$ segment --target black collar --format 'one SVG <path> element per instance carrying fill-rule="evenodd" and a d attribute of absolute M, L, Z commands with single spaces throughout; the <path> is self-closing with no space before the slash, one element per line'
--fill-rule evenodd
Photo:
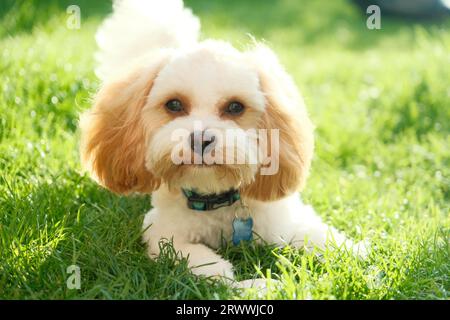
<path fill-rule="evenodd" d="M 218 194 L 212 194 L 202 195 L 195 192 L 196 191 L 182 189 L 183 193 L 187 199 L 187 205 L 190 209 L 200 211 L 209 211 L 217 209 L 223 207 L 230 206 L 234 203 L 240 199 L 239 191 L 232 189 L 226 192 Z"/>

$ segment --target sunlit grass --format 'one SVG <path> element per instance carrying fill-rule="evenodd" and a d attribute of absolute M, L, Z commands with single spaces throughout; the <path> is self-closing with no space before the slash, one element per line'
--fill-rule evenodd
<path fill-rule="evenodd" d="M 220 253 L 233 262 L 238 280 L 264 276 L 278 280 L 282 287 L 267 292 L 266 298 L 295 299 L 448 299 L 450 287 L 450 54 L 450 30 L 448 21 L 422 24 L 384 19 L 380 31 L 366 30 L 364 16 L 347 1 L 246 1 L 190 0 L 186 1 L 203 20 L 203 38 L 213 37 L 227 40 L 242 48 L 248 44 L 248 32 L 268 42 L 275 50 L 301 89 L 316 127 L 316 154 L 308 184 L 302 195 L 305 202 L 312 204 L 324 219 L 357 240 L 369 238 L 374 249 L 365 261 L 341 252 L 324 252 L 321 257 L 290 248 L 244 246 L 221 248 Z M 140 239 L 143 214 L 151 207 L 150 196 L 119 197 L 101 189 L 80 172 L 77 123 L 79 112 L 89 107 L 92 95 L 99 86 L 93 72 L 94 31 L 110 7 L 107 2 L 79 1 L 82 12 L 81 30 L 67 30 L 65 7 L 78 1 L 6 1 L 0 5 L 0 298 L 98 298 L 113 299 L 154 298 L 173 299 L 256 298 L 256 291 L 238 292 L 220 283 L 194 277 L 187 268 L 185 261 L 175 261 L 171 244 L 162 244 L 164 254 L 156 261 L 149 260 Z M 66 268 L 73 264 L 81 266 L 81 290 L 68 290 Z"/>

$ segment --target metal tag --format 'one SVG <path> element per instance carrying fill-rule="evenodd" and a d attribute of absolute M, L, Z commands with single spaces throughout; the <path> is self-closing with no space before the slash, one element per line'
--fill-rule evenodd
<path fill-rule="evenodd" d="M 244 204 L 241 199 L 240 205 L 236 207 L 235 212 L 235 217 L 233 221 L 233 234 L 232 241 L 234 245 L 238 245 L 242 241 L 251 241 L 253 237 L 253 220 L 250 214 L 250 209 Z"/>
<path fill-rule="evenodd" d="M 233 234 L 232 241 L 234 245 L 238 245 L 241 241 L 251 241 L 253 237 L 253 231 L 252 233 L 253 223 L 253 219 L 250 217 L 246 219 L 235 218 L 233 221 Z"/>

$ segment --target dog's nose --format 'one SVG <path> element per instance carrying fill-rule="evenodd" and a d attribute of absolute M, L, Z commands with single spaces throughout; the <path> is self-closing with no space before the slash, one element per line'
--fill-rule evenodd
<path fill-rule="evenodd" d="M 216 137 L 212 134 L 208 134 L 207 131 L 195 131 L 190 134 L 190 142 L 191 150 L 197 153 L 202 155 L 204 152 L 207 146 L 211 144 L 215 141 Z"/>

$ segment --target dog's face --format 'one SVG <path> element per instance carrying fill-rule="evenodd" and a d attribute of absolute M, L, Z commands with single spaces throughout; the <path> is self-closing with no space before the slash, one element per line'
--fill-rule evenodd
<path fill-rule="evenodd" d="M 205 193 L 216 193 L 238 187 L 245 196 L 260 200 L 275 200 L 298 189 L 305 180 L 311 160 L 313 145 L 312 126 L 295 87 L 270 50 L 260 47 L 252 51 L 241 53 L 226 43 L 209 41 L 184 51 L 164 50 L 141 61 L 116 78 L 104 84 L 98 95 L 93 109 L 84 115 L 81 125 L 83 135 L 82 158 L 84 163 L 100 183 L 113 191 L 121 193 L 155 191 L 163 182 L 175 191 L 184 188 L 193 189 Z M 262 174 L 262 168 L 268 165 L 268 160 L 277 161 L 276 170 L 268 174 Z"/>
<path fill-rule="evenodd" d="M 255 148 L 248 148 L 234 141 L 227 143 L 226 133 L 241 132 L 246 140 L 255 139 L 246 134 L 244 130 L 256 128 L 265 108 L 265 98 L 259 87 L 259 80 L 257 72 L 251 69 L 242 55 L 227 45 L 205 45 L 175 56 L 162 67 L 154 81 L 142 114 L 147 139 L 145 164 L 147 168 L 169 185 L 170 189 L 190 188 L 206 193 L 216 193 L 249 184 L 253 180 L 257 170 L 257 164 L 248 161 L 256 152 Z M 174 157 L 174 152 L 181 157 L 185 156 L 185 161 L 180 163 Z M 242 164 L 236 161 L 239 156 L 247 158 Z M 233 161 L 225 161 L 226 155 L 233 156 Z M 214 157 L 210 162 L 206 159 L 209 155 Z M 203 148 L 207 141 L 211 143 Z"/>

